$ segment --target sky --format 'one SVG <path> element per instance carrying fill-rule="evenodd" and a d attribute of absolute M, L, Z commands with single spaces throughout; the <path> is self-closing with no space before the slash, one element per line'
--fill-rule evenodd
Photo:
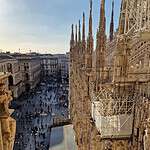
<path fill-rule="evenodd" d="M 86 17 L 86 31 L 88 28 L 89 6 L 89 0 L 0 0 L 0 51 L 23 52 L 28 52 L 31 50 L 32 52 L 49 53 L 64 53 L 69 51 L 70 34 L 71 30 L 71 24 L 77 24 L 79 19 L 82 19 L 82 14 L 84 10 Z M 100 6 L 100 0 L 93 0 L 93 23 L 94 37 L 96 37 L 96 31 L 98 26 L 100 11 L 99 12 Z M 108 36 L 109 31 L 111 11 L 111 4 L 112 0 L 106 0 L 106 31 Z M 118 26 L 118 22 L 120 7 L 121 0 L 115 0 L 115 10 L 114 14 L 115 24 L 115 28 L 119 27 Z"/>

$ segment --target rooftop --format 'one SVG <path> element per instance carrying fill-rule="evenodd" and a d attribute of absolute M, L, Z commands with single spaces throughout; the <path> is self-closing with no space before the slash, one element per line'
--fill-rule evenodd
<path fill-rule="evenodd" d="M 14 57 L 9 54 L 5 53 L 0 53 L 0 57 L 1 61 L 3 59 L 14 59 Z"/>

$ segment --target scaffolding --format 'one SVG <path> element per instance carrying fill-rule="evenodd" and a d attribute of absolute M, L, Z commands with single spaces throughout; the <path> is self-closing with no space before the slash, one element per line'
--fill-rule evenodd
<path fill-rule="evenodd" d="M 92 103 L 92 117 L 95 122 L 95 124 L 100 133 L 102 138 L 129 138 L 132 134 L 133 129 L 134 115 L 135 107 L 138 103 L 138 106 L 142 101 L 145 95 L 141 95 L 140 88 L 138 90 L 138 85 L 133 84 L 133 87 L 130 89 L 126 90 L 126 86 L 128 85 L 124 77 L 124 80 L 119 82 L 121 82 L 125 85 L 117 85 L 117 88 L 113 85 L 107 86 L 101 86 L 98 92 L 93 89 L 96 89 L 93 84 L 95 83 L 91 83 L 91 87 L 90 91 Z M 125 39 L 126 45 L 129 46 L 133 42 L 135 38 L 139 38 L 139 40 L 150 40 L 150 0 L 122 0 L 120 18 L 120 31 L 118 37 L 117 35 L 117 39 Z M 147 84 L 148 86 L 148 90 L 149 88 L 149 78 Z M 128 39 L 132 39 L 130 44 Z M 135 80 L 131 83 L 136 82 Z"/>
<path fill-rule="evenodd" d="M 130 137 L 132 133 L 133 119 L 135 105 L 140 99 L 140 95 L 134 90 L 129 93 L 125 91 L 123 93 L 119 94 L 114 90 L 112 88 L 112 90 L 103 87 L 103 88 L 100 89 L 99 92 L 93 92 L 91 93 L 92 103 L 92 116 L 97 128 L 101 134 L 101 137 L 104 138 L 125 138 Z"/>
<path fill-rule="evenodd" d="M 148 0 L 122 0 L 121 10 L 120 21 L 120 22 L 123 26 L 123 32 L 122 34 L 130 36 L 132 36 L 136 33 L 145 32 L 150 32 L 150 1 Z"/>

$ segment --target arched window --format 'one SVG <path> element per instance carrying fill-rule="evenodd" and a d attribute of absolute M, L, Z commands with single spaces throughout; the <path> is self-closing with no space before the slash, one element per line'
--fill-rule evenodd
<path fill-rule="evenodd" d="M 12 73 L 12 64 L 8 63 L 7 66 L 7 71 Z"/>

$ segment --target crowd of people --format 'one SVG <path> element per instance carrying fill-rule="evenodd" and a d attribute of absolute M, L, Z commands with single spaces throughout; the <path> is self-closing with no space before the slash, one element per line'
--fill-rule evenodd
<path fill-rule="evenodd" d="M 53 108 L 54 107 L 59 105 L 58 94 L 58 87 L 57 83 L 53 82 L 41 82 L 39 86 L 30 92 L 23 101 L 20 107 L 16 109 L 13 115 L 13 116 L 16 120 L 17 124 L 16 138 L 15 141 L 14 150 L 47 150 L 49 149 L 50 137 L 51 127 L 53 124 L 53 120 L 52 116 Z"/>

